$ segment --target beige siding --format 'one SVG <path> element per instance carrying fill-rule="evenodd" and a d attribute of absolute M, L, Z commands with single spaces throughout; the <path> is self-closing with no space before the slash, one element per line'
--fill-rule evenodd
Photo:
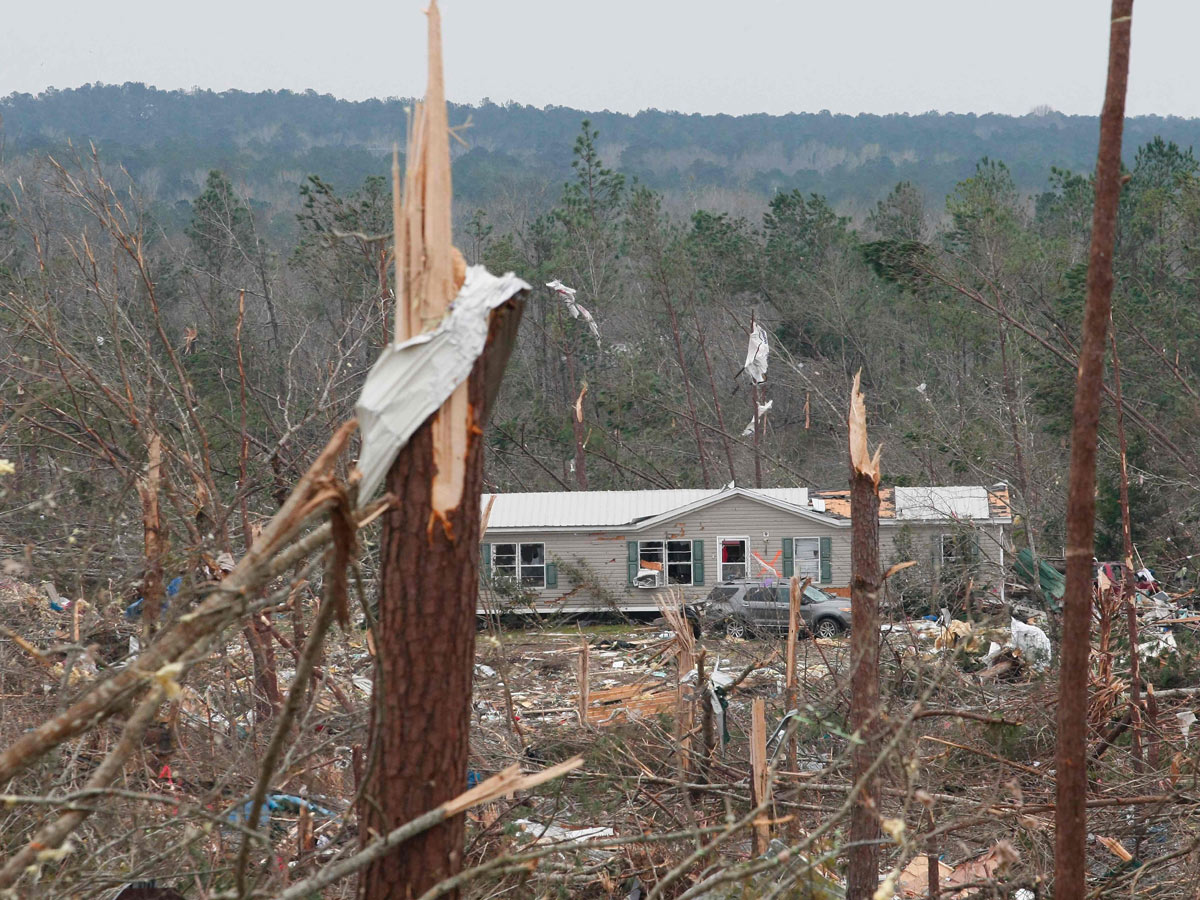
<path fill-rule="evenodd" d="M 846 588 L 850 578 L 850 527 L 844 520 L 816 521 L 739 495 L 681 516 L 678 520 L 626 531 L 541 531 L 489 529 L 484 538 L 485 543 L 536 542 L 545 544 L 547 561 L 558 565 L 558 586 L 533 591 L 538 610 L 583 610 L 604 608 L 608 600 L 625 610 L 655 610 L 655 594 L 666 589 L 646 590 L 627 586 L 627 540 L 702 540 L 704 544 L 704 584 L 678 588 L 689 601 L 704 598 L 719 581 L 718 551 L 720 538 L 748 537 L 750 550 L 782 573 L 783 538 L 830 537 L 830 581 L 821 585 L 828 588 Z M 880 557 L 883 567 L 914 558 L 931 581 L 940 562 L 940 536 L 955 531 L 949 523 L 881 521 Z M 981 587 L 997 584 L 1004 527 L 996 523 L 976 526 L 981 555 Z M 754 578 L 770 574 L 751 556 L 750 575 Z M 576 569 L 590 574 L 583 585 L 576 585 L 568 573 Z"/>
<path fill-rule="evenodd" d="M 823 537 L 831 538 L 831 586 L 840 587 L 849 584 L 849 528 L 836 521 L 817 521 L 744 497 L 736 496 L 682 516 L 676 521 L 622 532 L 489 530 L 484 539 L 486 543 L 544 542 L 548 560 L 559 564 L 558 587 L 536 591 L 538 608 L 592 608 L 600 600 L 593 591 L 578 590 L 564 570 L 586 566 L 602 589 L 626 609 L 655 609 L 654 591 L 628 587 L 626 541 L 683 539 L 704 541 L 704 584 L 680 588 L 688 600 L 705 597 L 719 578 L 718 551 L 720 538 L 748 537 L 750 550 L 782 572 L 782 543 L 784 538 Z M 751 556 L 750 577 L 769 574 Z"/>
<path fill-rule="evenodd" d="M 923 576 L 932 581 L 941 566 L 941 536 L 955 533 L 960 526 L 948 523 L 909 522 L 904 524 L 893 521 L 881 523 L 880 536 L 880 559 L 884 567 L 911 559 L 917 562 Z M 1011 556 L 1004 525 L 997 523 L 978 523 L 970 526 L 979 549 L 979 560 L 976 587 L 981 589 L 998 588 L 1002 569 L 1011 565 Z"/>

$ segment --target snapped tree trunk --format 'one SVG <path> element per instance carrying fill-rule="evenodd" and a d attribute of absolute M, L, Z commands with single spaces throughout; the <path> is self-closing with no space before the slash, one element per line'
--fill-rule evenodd
<path fill-rule="evenodd" d="M 363 836 L 385 833 L 465 791 L 477 601 L 483 452 L 482 430 L 489 406 L 489 383 L 498 383 L 512 345 L 520 308 L 510 303 L 493 315 L 487 348 L 468 380 L 470 421 L 461 505 L 431 527 L 433 462 L 432 419 L 413 435 L 388 474 L 385 489 L 397 499 L 384 518 L 380 560 L 381 580 L 377 632 L 377 667 L 371 718 L 372 766 L 360 811 L 364 824 Z M 368 900 L 415 897 L 460 869 L 465 825 L 460 815 L 430 829 L 369 866 L 362 877 L 362 896 Z"/>
<path fill-rule="evenodd" d="M 511 300 L 491 313 L 487 341 L 466 382 L 414 433 L 390 469 L 384 485 L 394 499 L 383 519 L 380 553 L 380 591 L 376 633 L 376 669 L 371 718 L 371 764 L 359 809 L 363 843 L 421 816 L 464 792 L 466 782 L 477 601 L 484 427 L 515 337 L 521 307 Z M 464 281 L 465 265 L 451 243 L 449 131 L 442 78 L 440 16 L 435 0 L 429 6 L 429 80 L 425 105 L 417 107 L 410 136 L 404 199 L 396 228 L 397 341 L 437 325 Z M 461 869 L 464 833 L 463 817 L 456 814 L 370 863 L 359 882 L 362 900 L 395 900 L 416 897 Z"/>
<path fill-rule="evenodd" d="M 1097 434 L 1107 326 L 1110 318 L 1113 283 L 1112 262 L 1120 187 L 1120 158 L 1128 68 L 1133 0 L 1112 0 L 1109 63 L 1105 99 L 1101 117 L 1092 232 L 1087 275 L 1087 293 L 1077 379 L 1071 445 L 1067 517 L 1066 582 L 1057 715 L 1055 877 L 1054 893 L 1056 900 L 1082 900 L 1086 892 L 1086 723 L 1093 570 Z"/>
<path fill-rule="evenodd" d="M 163 461 L 162 438 L 160 432 L 152 431 L 147 442 L 148 462 L 145 476 L 138 480 L 138 490 L 143 510 L 144 562 L 142 585 L 143 609 L 143 623 L 146 634 L 153 634 L 157 627 L 161 612 L 164 598 L 163 560 L 166 552 L 166 535 L 162 525 L 160 502 Z"/>
<path fill-rule="evenodd" d="M 849 421 L 851 516 L 851 604 L 854 622 L 851 631 L 851 690 L 850 729 L 860 734 L 862 741 L 854 747 L 852 761 L 852 782 L 856 784 L 866 776 L 881 749 L 876 718 L 879 699 L 879 645 L 878 612 L 881 581 L 878 538 L 880 500 L 878 490 L 880 475 L 879 450 L 872 459 L 868 450 L 865 404 L 860 388 L 860 373 L 855 376 L 852 388 Z M 847 882 L 847 900 L 871 900 L 878 887 L 879 857 L 879 807 L 881 794 L 877 776 L 866 780 L 851 812 Z"/>

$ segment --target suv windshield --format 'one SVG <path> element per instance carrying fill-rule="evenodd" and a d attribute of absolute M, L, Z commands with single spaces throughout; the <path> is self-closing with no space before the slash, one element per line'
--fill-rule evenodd
<path fill-rule="evenodd" d="M 805 590 L 803 595 L 802 604 L 820 603 L 834 599 L 832 596 L 810 585 Z M 781 584 L 776 586 L 778 601 L 786 603 L 790 602 L 790 587 L 786 584 Z"/>

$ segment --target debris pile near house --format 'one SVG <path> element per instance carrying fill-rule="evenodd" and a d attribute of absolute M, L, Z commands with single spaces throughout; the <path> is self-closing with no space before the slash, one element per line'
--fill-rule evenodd
<path fill-rule="evenodd" d="M 477 639 L 470 763 L 465 789 L 518 762 L 534 770 L 583 753 L 585 765 L 554 790 L 521 792 L 468 811 L 468 853 L 472 866 L 507 854 L 538 859 L 527 870 L 530 890 L 560 883 L 574 897 L 642 897 L 695 846 L 694 827 L 714 836 L 762 797 L 771 807 L 721 843 L 721 862 L 712 872 L 754 869 L 738 879 L 700 890 L 701 875 L 689 876 L 694 896 L 716 900 L 775 891 L 800 865 L 812 896 L 838 900 L 845 892 L 837 866 L 824 860 L 836 842 L 795 849 L 845 803 L 851 735 L 846 733 L 848 646 L 844 640 L 797 642 L 796 699 L 785 691 L 784 636 L 694 639 L 685 619 L 657 624 L 484 631 Z M 961 821 L 936 855 L 942 897 L 987 896 L 983 883 L 1008 885 L 1007 896 L 1025 898 L 1053 834 L 1044 811 L 1055 795 L 1052 749 L 1037 736 L 1052 728 L 1053 667 L 1036 668 L 1046 629 L 1017 617 L 994 613 L 969 622 L 948 615 L 884 625 L 884 690 L 894 696 L 893 721 L 901 728 L 912 684 L 937 686 L 923 704 L 936 717 L 909 722 L 905 753 L 920 773 L 920 783 L 884 796 L 885 817 L 932 808 L 939 826 Z M 358 831 L 353 805 L 370 701 L 372 660 L 366 632 L 354 627 L 330 640 L 305 718 L 303 750 L 267 792 L 259 832 L 271 841 L 281 878 L 298 878 L 354 846 Z M 256 750 L 267 739 L 256 707 L 252 657 L 236 636 L 214 656 L 198 663 L 178 697 L 174 715 L 157 726 L 128 777 L 140 792 L 160 792 L 187 815 L 202 808 L 213 832 L 197 846 L 210 849 L 239 835 L 256 769 Z M 0 584 L 7 630 L 22 635 L 28 650 L 7 633 L 0 635 L 0 658 L 24 667 L 6 683 L 6 692 L 31 687 L 29 703 L 55 703 L 72 656 L 82 679 L 128 663 L 129 641 L 145 627 L 124 617 L 128 597 L 77 604 L 38 587 L 9 581 Z M 1160 769 L 1190 778 L 1191 693 L 1159 700 Z M 918 898 L 928 892 L 928 855 L 895 848 L 880 877 L 894 869 L 893 896 Z M 1179 629 L 1176 597 L 1146 604 L 1154 628 Z M 1131 851 L 1137 846 L 1121 828 L 1123 809 L 1099 813 L 1097 828 Z M 96 674 L 82 667 L 79 646 L 104 633 L 118 655 L 96 652 Z M 280 684 L 294 678 L 293 655 L 276 642 Z M 1020 847 L 1024 858 L 1000 866 L 1002 839 Z M 266 621 L 284 639 L 293 632 L 282 609 Z M 127 874 L 179 887 L 160 868 Z M 73 764 L 94 765 L 98 755 L 83 745 Z M 1122 753 L 1116 746 L 1101 758 L 1105 768 Z M 1172 850 L 1182 837 L 1163 830 Z M 1097 855 L 1117 853 L 1098 841 Z M 910 815 L 910 834 L 922 826 Z"/>

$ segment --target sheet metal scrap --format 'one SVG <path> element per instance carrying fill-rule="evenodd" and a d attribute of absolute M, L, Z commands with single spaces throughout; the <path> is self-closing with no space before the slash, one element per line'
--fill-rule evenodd
<path fill-rule="evenodd" d="M 385 347 L 368 375 L 355 409 L 362 433 L 362 448 L 357 466 L 363 475 L 359 490 L 359 502 L 369 499 L 382 482 L 396 455 L 419 426 L 465 381 L 485 346 L 491 311 L 530 286 L 511 273 L 496 278 L 482 266 L 472 266 L 467 269 L 466 279 L 446 318 L 431 332 L 421 333 L 399 344 L 393 343 Z"/>

